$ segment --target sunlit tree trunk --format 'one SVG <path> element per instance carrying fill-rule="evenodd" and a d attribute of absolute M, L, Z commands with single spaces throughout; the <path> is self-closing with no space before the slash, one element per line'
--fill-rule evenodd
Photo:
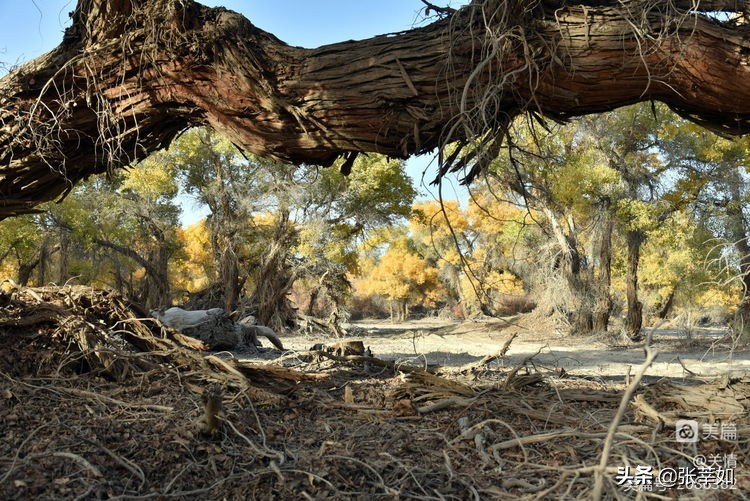
<path fill-rule="evenodd" d="M 733 243 L 739 257 L 739 269 L 742 286 L 742 293 L 734 321 L 734 328 L 737 334 L 737 338 L 743 341 L 750 341 L 750 244 L 748 240 L 750 233 L 750 229 L 744 209 L 744 173 L 739 171 L 745 168 L 733 166 L 728 169 L 725 181 L 727 185 L 730 201 L 727 205 L 726 213 L 728 218 L 727 227 L 728 237 Z"/>
<path fill-rule="evenodd" d="M 461 282 L 460 267 L 451 263 L 446 263 L 445 267 L 449 278 L 449 282 L 455 293 L 457 299 L 463 310 L 465 319 L 471 318 L 476 314 L 475 305 L 467 298 Z M 478 296 L 477 300 L 481 303 L 484 299 Z"/>
<path fill-rule="evenodd" d="M 239 260 L 237 252 L 238 245 L 237 238 L 237 227 L 240 223 L 238 215 L 234 209 L 229 191 L 229 182 L 225 168 L 220 159 L 217 155 L 213 155 L 211 159 L 216 177 L 216 188 L 218 192 L 215 196 L 216 200 L 213 215 L 210 222 L 214 252 L 224 297 L 224 307 L 226 311 L 233 311 L 236 307 L 240 292 Z"/>
<path fill-rule="evenodd" d="M 606 332 L 608 327 L 612 306 L 612 299 L 610 294 L 611 280 L 612 236 L 614 223 L 609 204 L 608 202 L 601 212 L 602 221 L 600 226 L 600 240 L 598 256 L 599 260 L 598 266 L 599 272 L 596 278 L 596 300 L 593 315 L 593 328 L 594 332 Z"/>
<path fill-rule="evenodd" d="M 639 339 L 643 321 L 642 304 L 638 297 L 638 270 L 640 259 L 640 252 L 641 246 L 645 238 L 644 234 L 638 230 L 632 230 L 627 232 L 626 236 L 627 248 L 626 292 L 627 302 L 627 310 L 624 328 L 624 334 L 629 338 L 634 340 Z"/>
<path fill-rule="evenodd" d="M 297 277 L 288 262 L 289 254 L 297 239 L 298 231 L 289 220 L 289 212 L 279 211 L 275 216 L 275 223 L 272 237 L 255 271 L 255 284 L 256 288 L 250 300 L 250 304 L 254 305 L 257 309 L 256 317 L 259 324 L 268 326 L 279 332 L 285 329 L 296 320 L 296 311 L 289 299 L 289 294 Z"/>
<path fill-rule="evenodd" d="M 582 259 L 578 247 L 577 236 L 575 230 L 575 225 L 571 217 L 567 218 L 568 232 L 566 232 L 556 216 L 548 207 L 544 211 L 558 245 L 559 251 L 556 268 L 560 270 L 565 278 L 570 294 L 575 298 L 576 308 L 572 313 L 571 335 L 583 335 L 591 333 L 593 329 L 593 312 L 591 283 L 583 276 L 581 264 Z"/>

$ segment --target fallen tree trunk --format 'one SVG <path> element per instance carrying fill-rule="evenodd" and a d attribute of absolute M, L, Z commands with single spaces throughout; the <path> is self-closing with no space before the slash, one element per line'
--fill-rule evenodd
<path fill-rule="evenodd" d="M 720 21 L 700 13 L 692 0 L 668 2 L 586 0 L 570 4 L 563 0 L 479 0 L 430 25 L 398 34 L 307 49 L 287 45 L 238 14 L 222 8 L 209 8 L 189 0 L 79 0 L 60 46 L 0 79 L 0 218 L 31 211 L 37 203 L 65 195 L 76 182 L 93 174 L 126 165 L 168 144 L 181 131 L 192 125 L 209 124 L 247 152 L 288 162 L 330 165 L 341 156 L 351 159 L 358 152 L 376 152 L 399 158 L 432 150 L 452 142 L 479 140 L 480 148 L 467 156 L 481 168 L 498 150 L 512 119 L 527 110 L 559 120 L 651 99 L 663 101 L 682 116 L 728 134 L 745 134 L 750 124 L 750 24 Z M 744 11 L 750 1 L 702 1 L 701 11 Z M 445 159 L 441 173 L 463 166 L 456 156 Z"/>
<path fill-rule="evenodd" d="M 292 391 L 295 382 L 320 380 L 320 376 L 309 376 L 290 369 L 233 360 L 223 361 L 213 356 L 206 356 L 194 350 L 206 350 L 207 346 L 197 340 L 165 327 L 139 307 L 114 291 L 100 290 L 82 286 L 53 286 L 38 288 L 19 287 L 14 284 L 9 292 L 0 291 L 0 359 L 9 362 L 20 372 L 37 377 L 46 375 L 63 376 L 68 373 L 93 373 L 120 382 L 131 379 L 143 381 L 147 373 L 178 370 L 184 379 L 196 382 L 216 381 L 247 391 L 258 402 L 278 404 L 285 400 L 277 394 Z"/>

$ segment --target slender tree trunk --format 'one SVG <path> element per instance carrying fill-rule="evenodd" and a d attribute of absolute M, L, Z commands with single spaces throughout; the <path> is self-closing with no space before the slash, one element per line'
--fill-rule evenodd
<path fill-rule="evenodd" d="M 450 282 L 453 286 L 459 303 L 462 307 L 464 314 L 464 318 L 468 319 L 474 317 L 475 313 L 475 305 L 468 301 L 464 292 L 461 282 L 461 275 L 458 266 L 448 263 L 446 266 Z M 481 297 L 476 299 L 481 303 Z"/>
<path fill-rule="evenodd" d="M 70 239 L 70 230 L 61 226 L 59 229 L 59 241 L 60 251 L 58 263 L 58 282 L 61 286 L 65 284 L 70 277 L 69 267 Z"/>
<path fill-rule="evenodd" d="M 602 210 L 602 220 L 600 232 L 599 263 L 599 273 L 596 279 L 596 286 L 597 296 L 593 316 L 593 328 L 594 332 L 606 332 L 608 327 L 612 306 L 612 299 L 610 294 L 611 278 L 612 236 L 614 221 L 610 209 L 609 204 Z"/>
<path fill-rule="evenodd" d="M 290 47 L 230 10 L 206 7 L 190 0 L 79 0 L 59 47 L 0 78 L 0 218 L 31 210 L 35 204 L 66 194 L 74 183 L 92 174 L 132 163 L 136 154 L 143 155 L 163 147 L 189 125 L 208 124 L 246 151 L 288 162 L 327 165 L 352 152 L 376 152 L 399 158 L 430 151 L 453 141 L 470 141 L 489 132 L 499 133 L 517 115 L 530 110 L 558 119 L 609 110 L 640 101 L 661 100 L 685 117 L 732 134 L 750 131 L 749 39 L 745 26 L 725 25 L 697 11 L 742 11 L 748 2 L 703 0 L 697 10 L 694 0 L 662 2 L 486 0 L 474 1 L 447 18 L 403 33 L 309 49 Z"/>
<path fill-rule="evenodd" d="M 98 238 L 93 241 L 98 245 L 115 251 L 131 259 L 144 268 L 146 274 L 139 300 L 144 303 L 146 308 L 158 308 L 171 305 L 171 294 L 169 282 L 168 267 L 169 251 L 165 242 L 159 242 L 157 249 L 151 252 L 148 257 L 143 257 L 131 248 Z"/>
<path fill-rule="evenodd" d="M 50 256 L 50 244 L 48 235 L 46 233 L 42 240 L 39 252 L 39 264 L 37 267 L 38 278 L 37 283 L 40 287 L 46 285 L 47 281 L 48 268 Z"/>
<path fill-rule="evenodd" d="M 643 322 L 642 305 L 638 298 L 638 272 L 641 246 L 645 238 L 644 234 L 637 230 L 627 231 L 626 237 L 627 245 L 627 262 L 626 283 L 627 311 L 624 329 L 624 334 L 629 338 L 635 340 L 639 339 Z"/>
<path fill-rule="evenodd" d="M 391 314 L 391 323 L 401 322 L 405 321 L 408 316 L 408 305 L 407 300 L 401 299 L 397 299 L 390 302 Z"/>
<path fill-rule="evenodd" d="M 746 188 L 742 171 L 745 167 L 731 167 L 726 178 L 727 187 L 732 199 L 727 209 L 728 223 L 727 228 L 729 237 L 733 242 L 739 258 L 740 271 L 743 290 L 733 322 L 737 340 L 744 342 L 750 342 L 750 244 L 748 240 L 750 233 L 746 215 L 743 210 L 743 201 Z"/>
<path fill-rule="evenodd" d="M 750 341 L 750 244 L 747 239 L 750 232 L 745 212 L 743 210 L 743 201 L 745 197 L 747 188 L 744 178 L 744 167 L 734 166 L 728 166 L 727 170 L 720 175 L 720 179 L 730 199 L 726 207 L 726 218 L 725 235 L 733 244 L 739 260 L 739 270 L 743 288 L 734 317 L 731 323 L 734 331 L 735 339 L 744 342 Z"/>
<path fill-rule="evenodd" d="M 231 242 L 227 242 L 223 239 L 226 243 L 220 249 L 220 279 L 223 286 L 224 304 L 224 309 L 231 312 L 235 309 L 239 301 L 240 289 L 239 264 L 235 246 Z"/>
<path fill-rule="evenodd" d="M 310 316 L 314 316 L 316 305 L 317 300 L 321 287 L 322 286 L 315 286 L 310 293 L 309 303 L 306 311 L 306 315 Z"/>
<path fill-rule="evenodd" d="M 25 262 L 20 263 L 18 269 L 18 274 L 17 283 L 21 286 L 25 286 L 29 285 L 33 271 L 37 267 L 39 263 L 39 258 L 37 254 L 31 261 Z"/>
<path fill-rule="evenodd" d="M 568 218 L 569 234 L 566 233 L 552 210 L 545 208 L 544 210 L 560 249 L 560 256 L 558 261 L 557 268 L 562 269 L 571 295 L 575 298 L 577 304 L 576 309 L 573 313 L 573 320 L 570 333 L 574 335 L 583 335 L 590 334 L 593 329 L 593 312 L 591 284 L 581 276 L 581 256 L 577 246 L 577 240 L 575 232 L 575 226 L 572 219 Z"/>
<path fill-rule="evenodd" d="M 675 286 L 670 292 L 666 300 L 657 313 L 657 317 L 662 320 L 667 318 L 672 309 L 674 302 L 675 293 L 677 288 Z"/>
<path fill-rule="evenodd" d="M 397 304 L 397 318 L 399 322 L 405 322 L 408 318 L 408 300 L 400 300 Z"/>

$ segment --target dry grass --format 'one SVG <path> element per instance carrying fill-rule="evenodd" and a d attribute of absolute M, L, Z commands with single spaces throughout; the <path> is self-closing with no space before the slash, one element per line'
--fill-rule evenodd
<path fill-rule="evenodd" d="M 113 374 L 88 365 L 64 363 L 82 354 L 73 344 L 61 344 L 68 330 L 82 329 L 82 323 L 48 321 L 18 326 L 18 312 L 35 301 L 28 291 L 19 291 L 0 311 L 0 428 L 0 498 L 145 499 L 149 498 L 374 499 L 591 499 L 599 471 L 603 497 L 628 499 L 636 496 L 616 485 L 615 478 L 619 466 L 682 467 L 697 454 L 736 454 L 737 490 L 719 493 L 735 500 L 750 487 L 747 470 L 750 423 L 747 412 L 750 379 L 722 380 L 688 386 L 666 381 L 644 386 L 635 379 L 612 385 L 529 369 L 526 363 L 501 371 L 479 363 L 451 372 L 430 372 L 359 357 L 326 357 L 311 353 L 289 354 L 266 366 L 242 364 L 216 356 L 207 357 L 177 346 L 174 354 L 196 363 L 169 362 L 170 355 L 147 353 L 126 345 L 110 352 L 115 359 L 128 361 L 130 372 Z M 690 416 L 704 423 L 734 423 L 738 439 L 708 439 L 696 445 L 675 443 L 673 422 Z M 208 381 L 223 382 L 225 425 L 215 438 L 201 436 L 202 394 Z M 717 491 L 682 491 L 645 492 L 642 499 L 682 498 L 716 498 Z M 142 368 L 129 362 L 142 358 L 155 365 Z M 75 304 L 64 309 L 81 318 Z M 44 301 L 53 297 L 32 290 Z M 101 328 L 115 336 L 120 329 Z"/>

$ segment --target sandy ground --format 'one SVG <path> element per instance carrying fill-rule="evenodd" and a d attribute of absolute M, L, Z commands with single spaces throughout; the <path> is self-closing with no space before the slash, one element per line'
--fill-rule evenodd
<path fill-rule="evenodd" d="M 25 290 L 0 311 L 0 499 L 516 499 L 591 499 L 596 481 L 601 481 L 607 499 L 647 499 L 616 474 L 621 466 L 682 469 L 691 467 L 685 460 L 699 456 L 724 458 L 704 476 L 705 490 L 684 490 L 689 468 L 674 488 L 653 493 L 661 499 L 737 499 L 737 493 L 750 492 L 750 418 L 747 411 L 750 377 L 697 384 L 701 379 L 686 374 L 678 358 L 694 373 L 748 372 L 748 351 L 731 350 L 718 331 L 698 331 L 690 343 L 680 331 L 654 331 L 654 345 L 662 356 L 649 372 L 654 380 L 640 386 L 631 406 L 622 407 L 626 378 L 643 359 L 643 345 L 625 344 L 614 336 L 573 338 L 531 314 L 509 321 L 448 322 L 431 319 L 394 325 L 384 320 L 351 324 L 349 339 L 361 339 L 381 358 L 411 362 L 412 368 L 393 371 L 390 364 L 358 359 L 343 361 L 299 354 L 318 342 L 331 343 L 337 340 L 285 335 L 283 361 L 295 370 L 218 362 L 234 355 L 222 351 L 203 358 L 200 353 L 166 348 L 159 325 L 137 319 L 123 297 L 87 288 Z M 677 418 L 733 426 L 737 439 L 709 439 L 683 445 L 676 442 Z M 470 371 L 456 369 L 496 353 L 515 334 L 508 355 L 487 366 Z M 436 375 L 414 369 L 419 362 L 446 366 Z M 270 348 L 254 354 L 260 360 L 277 359 L 282 352 Z M 107 349 L 91 350 L 92 343 L 117 347 L 118 355 Z M 606 475 L 596 475 L 603 456 L 608 466 Z M 219 403 L 205 396 L 224 393 Z"/>
<path fill-rule="evenodd" d="M 352 335 L 346 340 L 361 340 L 380 358 L 397 361 L 437 364 L 448 367 L 457 367 L 477 361 L 488 355 L 496 354 L 512 334 L 517 333 L 506 356 L 495 364 L 501 367 L 513 367 L 532 355 L 531 362 L 539 369 L 556 370 L 563 369 L 571 375 L 608 378 L 632 374 L 645 358 L 644 343 L 626 343 L 615 336 L 573 337 L 549 327 L 537 328 L 524 319 L 507 322 L 500 321 L 458 322 L 433 319 L 422 319 L 396 324 L 383 320 L 371 320 L 352 323 L 347 326 Z M 694 329 L 691 341 L 683 330 L 647 330 L 652 340 L 652 347 L 659 352 L 658 358 L 646 374 L 650 376 L 684 377 L 694 375 L 710 377 L 728 373 L 736 375 L 750 372 L 750 350 L 735 350 L 721 339 L 727 332 L 722 329 Z M 331 343 L 337 340 L 300 335 L 282 337 L 286 348 L 305 351 L 317 342 Z"/>

